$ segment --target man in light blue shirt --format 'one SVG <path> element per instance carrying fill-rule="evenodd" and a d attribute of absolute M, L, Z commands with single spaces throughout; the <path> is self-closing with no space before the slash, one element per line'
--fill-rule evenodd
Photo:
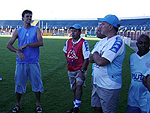
<path fill-rule="evenodd" d="M 131 77 L 131 81 L 130 88 L 128 94 L 128 100 L 127 113 L 150 113 L 146 111 L 148 111 L 148 106 L 146 105 L 150 105 L 148 103 L 148 98 L 150 94 L 147 88 L 143 85 L 142 80 L 143 80 L 143 76 L 150 68 L 150 53 L 149 49 L 150 43 L 149 45 L 150 40 L 148 36 L 144 34 L 143 34 L 138 37 L 136 45 L 137 45 L 138 49 L 138 51 L 134 53 L 130 56 L 130 61 Z"/>

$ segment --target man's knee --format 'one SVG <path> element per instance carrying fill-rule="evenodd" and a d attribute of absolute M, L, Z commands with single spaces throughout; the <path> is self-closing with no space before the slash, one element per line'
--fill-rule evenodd
<path fill-rule="evenodd" d="M 82 88 L 83 83 L 79 81 L 76 83 L 76 87 L 78 88 Z"/>

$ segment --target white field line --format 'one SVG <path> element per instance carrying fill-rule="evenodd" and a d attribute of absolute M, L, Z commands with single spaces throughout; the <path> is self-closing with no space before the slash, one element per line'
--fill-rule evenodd
<path fill-rule="evenodd" d="M 42 36 L 43 38 L 54 39 L 68 39 L 72 37 L 62 36 Z M 94 38 L 86 37 L 82 37 L 86 40 L 101 40 L 98 38 Z M 0 37 L 12 37 L 12 35 L 0 35 Z"/>

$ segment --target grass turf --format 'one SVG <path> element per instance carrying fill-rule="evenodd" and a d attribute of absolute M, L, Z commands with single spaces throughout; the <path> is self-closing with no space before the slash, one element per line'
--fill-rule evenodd
<path fill-rule="evenodd" d="M 67 72 L 66 61 L 62 49 L 65 43 L 66 39 L 61 40 L 59 39 L 49 39 L 45 38 L 44 41 L 44 46 L 40 48 L 40 62 L 42 77 L 44 88 L 44 92 L 41 96 L 41 104 L 43 108 L 43 112 L 46 113 L 64 113 L 69 109 L 73 107 L 72 98 L 72 93 L 70 89 L 68 77 Z M 0 75 L 3 79 L 0 83 L 0 113 L 9 113 L 15 105 L 16 101 L 14 89 L 14 76 L 15 68 L 16 54 L 9 51 L 6 47 L 6 45 L 10 38 L 4 37 L 0 37 L 0 46 L 1 44 L 0 51 L 0 63 Z M 133 52 L 134 51 L 127 46 L 126 47 L 126 54 L 123 65 L 123 86 L 121 91 L 118 109 L 117 113 L 125 113 L 127 104 L 127 95 L 129 87 L 130 81 L 130 76 L 129 61 L 129 57 Z M 86 80 L 86 84 L 87 86 L 83 90 L 82 102 L 80 112 L 83 113 L 92 113 L 93 111 L 92 107 L 91 106 L 91 73 L 92 69 L 91 68 L 91 63 L 88 68 L 88 72 Z M 21 104 L 23 108 L 21 109 L 20 113 L 34 113 L 35 111 L 35 103 L 36 101 L 34 93 L 32 91 L 30 82 L 28 80 L 26 94 L 22 95 Z M 97 41 L 92 40 L 88 40 L 90 46 L 91 51 Z M 14 43 L 15 47 L 17 47 L 17 43 Z"/>

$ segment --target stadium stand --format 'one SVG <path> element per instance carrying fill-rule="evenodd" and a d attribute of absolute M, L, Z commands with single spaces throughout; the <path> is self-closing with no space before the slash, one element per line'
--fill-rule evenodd
<path fill-rule="evenodd" d="M 31 24 L 32 26 L 36 26 L 39 21 L 40 20 L 34 20 Z"/>
<path fill-rule="evenodd" d="M 40 23 L 39 21 L 38 26 L 40 26 L 40 28 L 44 28 L 45 30 L 45 28 L 54 29 L 54 28 L 59 29 L 66 28 L 64 29 L 69 29 L 70 27 L 71 26 L 76 23 L 78 24 L 82 24 L 81 25 L 83 28 L 83 30 L 87 28 L 87 29 L 91 29 L 92 27 L 96 27 L 98 22 L 97 20 L 40 20 Z"/>
<path fill-rule="evenodd" d="M 32 25 L 35 25 L 39 27 L 42 31 L 43 35 L 54 35 L 69 36 L 70 30 L 69 31 L 70 26 L 71 26 L 76 23 L 81 24 L 82 28 L 82 34 L 96 34 L 96 28 L 98 24 L 98 20 L 34 20 L 33 22 L 32 20 Z M 149 35 L 150 35 L 150 18 L 141 18 L 137 19 L 121 19 L 120 22 L 121 27 L 120 28 L 118 33 L 121 35 L 129 37 L 131 37 L 131 39 L 136 39 L 141 33 L 145 33 Z M 0 33 L 3 34 L 3 33 L 8 34 L 12 34 L 14 30 L 15 29 L 21 27 L 23 24 L 22 20 L 0 20 Z"/>

